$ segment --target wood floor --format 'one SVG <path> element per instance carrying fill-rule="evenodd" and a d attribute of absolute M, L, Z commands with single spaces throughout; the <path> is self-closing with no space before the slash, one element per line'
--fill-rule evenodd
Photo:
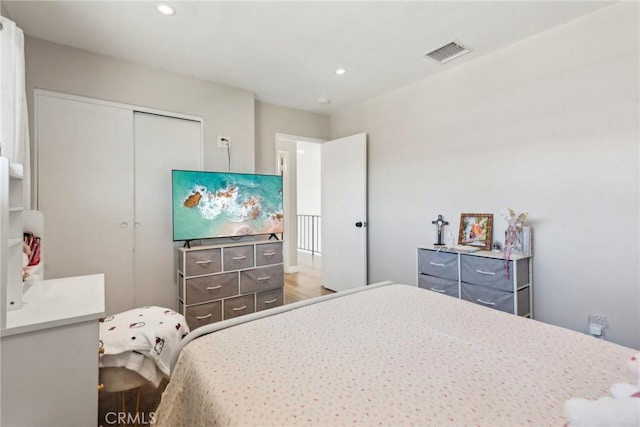
<path fill-rule="evenodd" d="M 310 298 L 332 293 L 334 292 L 322 287 L 320 271 L 321 265 L 321 256 L 317 254 L 313 256 L 309 253 L 300 251 L 298 253 L 298 273 L 293 273 L 285 274 L 285 304 L 296 302 Z"/>
<path fill-rule="evenodd" d="M 146 385 L 140 388 L 140 411 L 135 424 L 136 391 L 130 391 L 122 393 L 113 393 L 99 392 L 99 401 L 98 426 L 120 425 L 115 421 L 119 415 L 124 418 L 129 417 L 130 424 L 120 424 L 146 426 L 153 424 L 153 413 L 159 404 L 162 393 L 168 384 L 168 380 L 163 380 L 158 389 L 154 389 L 151 385 Z M 313 256 L 306 252 L 298 252 L 298 273 L 285 273 L 285 304 L 288 304 L 318 296 L 329 294 L 334 292 L 321 286 L 320 266 L 321 256 L 317 255 Z M 125 408 L 123 411 L 121 401 L 124 396 Z"/>

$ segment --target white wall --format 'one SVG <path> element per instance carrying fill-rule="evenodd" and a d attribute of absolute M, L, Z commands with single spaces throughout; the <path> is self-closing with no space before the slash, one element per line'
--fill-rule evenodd
<path fill-rule="evenodd" d="M 332 139 L 363 131 L 369 133 L 369 276 L 372 282 L 388 279 L 408 283 L 416 283 L 415 246 L 433 244 L 437 231 L 431 223 L 440 213 L 452 224 L 444 229 L 457 235 L 460 212 L 493 212 L 496 238 L 503 241 L 505 222 L 500 215 L 509 208 L 530 213 L 526 223 L 534 228 L 534 288 L 535 318 L 584 332 L 588 313 L 606 315 L 609 325 L 604 337 L 615 342 L 640 349 L 639 190 L 639 3 L 621 2 L 588 16 L 426 79 L 332 115 Z"/>
<path fill-rule="evenodd" d="M 276 164 L 275 155 L 276 133 L 315 139 L 327 140 L 330 133 L 330 123 L 328 115 L 313 113 L 256 101 L 255 106 L 256 166 L 256 173 L 274 174 Z"/>
<path fill-rule="evenodd" d="M 38 88 L 108 100 L 203 117 L 204 154 L 204 167 L 208 170 L 226 171 L 228 167 L 227 150 L 217 148 L 217 135 L 230 136 L 232 157 L 231 170 L 235 172 L 253 172 L 255 167 L 255 145 L 254 94 L 247 90 L 235 88 L 136 64 L 105 56 L 33 38 L 26 36 L 25 47 L 26 79 L 31 135 L 33 135 L 33 89 Z"/>
<path fill-rule="evenodd" d="M 296 143 L 297 153 L 297 213 L 304 215 L 321 215 L 321 187 L 320 183 L 321 165 L 321 144 L 305 142 L 300 141 Z"/>

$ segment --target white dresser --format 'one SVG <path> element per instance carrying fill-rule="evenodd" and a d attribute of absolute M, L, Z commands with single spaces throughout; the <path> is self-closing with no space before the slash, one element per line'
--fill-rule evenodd
<path fill-rule="evenodd" d="M 99 320 L 105 314 L 104 285 L 104 274 L 36 281 L 26 289 L 22 297 L 22 308 L 7 312 L 5 329 L 0 330 L 0 423 L 3 427 L 24 426 L 48 426 L 83 427 L 96 425 L 98 410 L 98 364 Z"/>

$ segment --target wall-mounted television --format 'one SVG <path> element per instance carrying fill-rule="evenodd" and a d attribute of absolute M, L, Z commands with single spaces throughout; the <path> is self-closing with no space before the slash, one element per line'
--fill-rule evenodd
<path fill-rule="evenodd" d="M 278 175 L 268 175 L 184 170 L 172 170 L 173 241 L 183 241 L 228 237 L 283 233 L 283 192 L 282 177 Z"/>

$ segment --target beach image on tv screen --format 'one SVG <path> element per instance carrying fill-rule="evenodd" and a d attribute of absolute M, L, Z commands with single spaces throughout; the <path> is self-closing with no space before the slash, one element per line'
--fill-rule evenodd
<path fill-rule="evenodd" d="M 173 215 L 173 241 L 261 234 L 283 233 L 282 177 L 278 175 L 266 175 L 172 170 Z"/>

